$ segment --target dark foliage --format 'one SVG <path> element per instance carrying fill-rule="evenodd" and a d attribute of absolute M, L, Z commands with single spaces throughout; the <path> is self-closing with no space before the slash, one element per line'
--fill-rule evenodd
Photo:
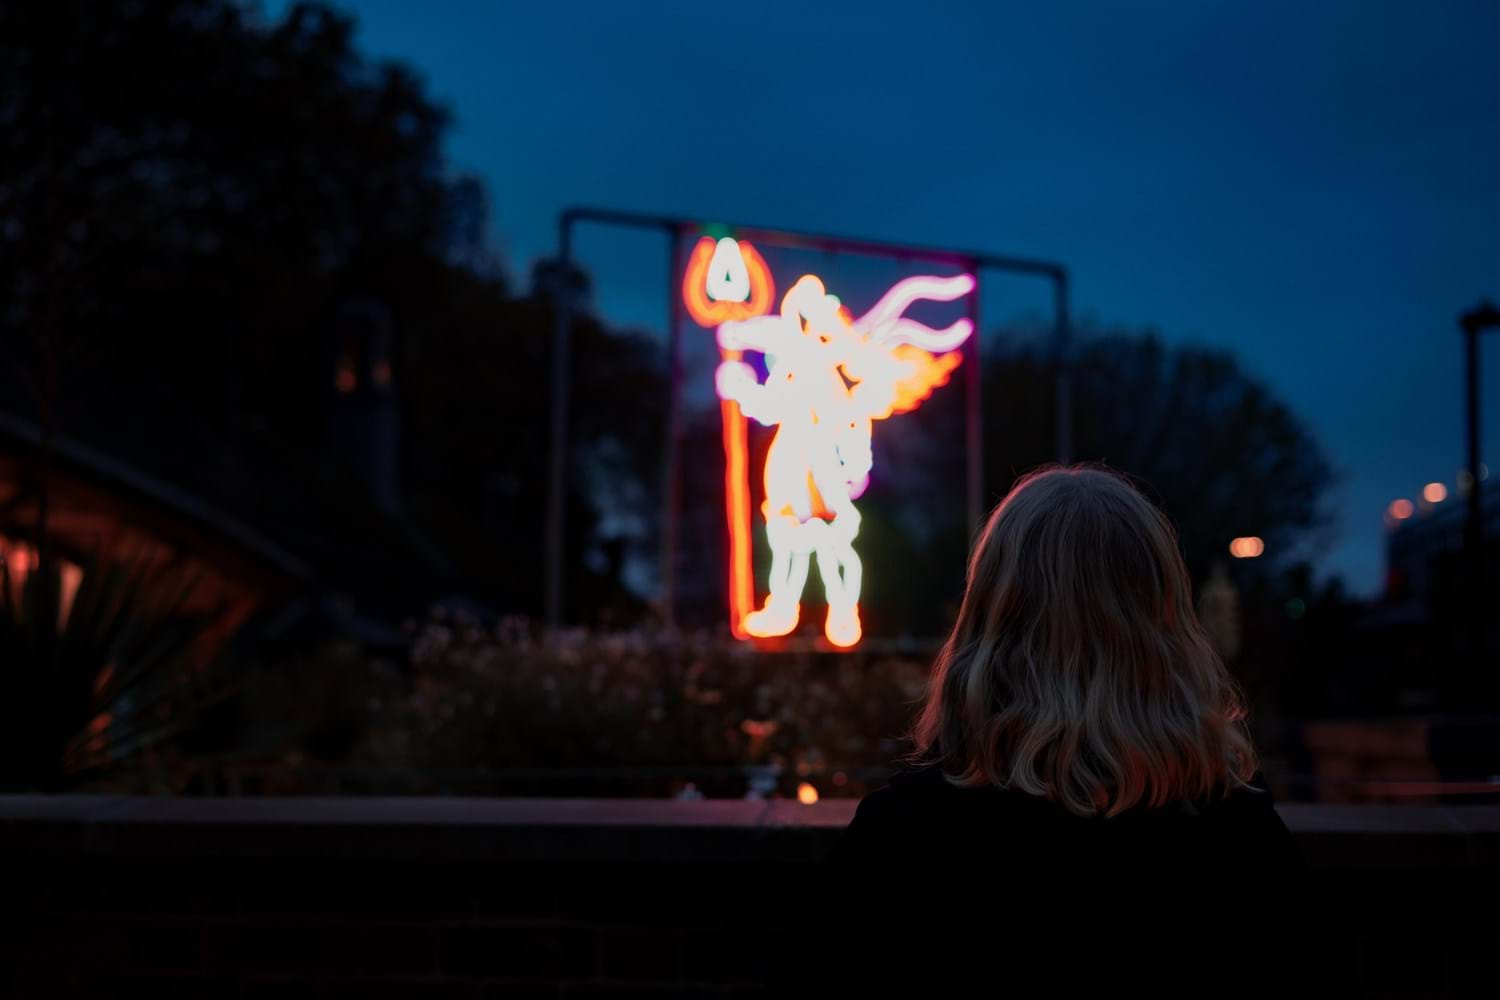
<path fill-rule="evenodd" d="M 1078 343 L 1074 368 L 1075 460 L 1103 462 L 1133 477 L 1175 522 L 1194 578 L 1204 578 L 1214 562 L 1227 559 L 1230 539 L 1253 534 L 1264 538 L 1268 554 L 1262 565 L 1288 565 L 1288 555 L 1316 546 L 1329 523 L 1328 492 L 1335 480 L 1333 468 L 1306 426 L 1265 384 L 1242 370 L 1231 354 L 1193 345 L 1167 346 L 1156 336 L 1095 329 L 1084 324 L 1075 332 Z M 1019 474 L 1053 458 L 1053 362 L 1038 337 L 1031 335 L 1011 341 L 985 369 L 988 492 L 996 500 Z"/>
<path fill-rule="evenodd" d="M 53 433 L 80 439 L 244 519 L 316 566 L 326 581 L 390 618 L 454 588 L 501 608 L 537 611 L 540 605 L 539 550 L 549 316 L 545 304 L 513 297 L 484 237 L 489 207 L 477 181 L 452 173 L 442 155 L 450 118 L 410 68 L 367 60 L 352 45 L 353 19 L 318 3 L 297 4 L 275 22 L 232 0 L 159 0 L 129 4 L 70 2 L 0 6 L 0 332 L 8 363 L 0 374 L 5 404 Z M 578 393 L 646 427 L 660 411 L 661 372 L 650 348 L 583 320 L 578 329 Z M 376 502 L 350 441 L 387 419 L 394 427 L 397 504 Z M 576 422 L 579 461 L 616 447 L 630 469 L 643 465 L 639 425 Z M 606 563 L 573 575 L 572 604 L 638 610 Z M 604 544 L 594 504 L 581 489 L 570 502 L 569 549 L 577 560 Z M 353 313 L 390 332 L 387 356 L 369 362 Z M 335 373 L 361 363 L 357 391 L 335 392 Z M 377 401 L 364 390 L 378 363 L 385 392 Z M 45 459 L 29 488 L 45 496 Z"/>
<path fill-rule="evenodd" d="M 0 789 L 54 791 L 105 776 L 150 750 L 174 740 L 195 724 L 203 710 L 232 693 L 235 681 L 224 659 L 205 659 L 204 637 L 215 616 L 189 613 L 184 607 L 195 581 L 146 566 L 123 566 L 97 561 L 78 568 L 50 559 L 13 576 L 10 565 L 25 566 L 9 552 L 0 557 L 0 688 Z"/>

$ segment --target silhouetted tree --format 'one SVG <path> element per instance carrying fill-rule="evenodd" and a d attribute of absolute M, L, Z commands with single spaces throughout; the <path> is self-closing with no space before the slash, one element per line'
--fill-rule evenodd
<path fill-rule="evenodd" d="M 439 146 L 449 116 L 429 99 L 411 72 L 393 63 L 371 67 L 351 48 L 352 20 L 317 5 L 299 4 L 278 24 L 262 24 L 237 4 L 214 0 L 169 0 L 135 4 L 54 3 L 5 5 L 0 15 L 0 227 L 5 239 L 6 331 L 32 346 L 32 364 L 72 364 L 92 353 L 106 358 L 114 372 L 169 383 L 174 394 L 197 397 L 200 413 L 224 423 L 227 377 L 279 372 L 280 378 L 243 378 L 238 410 L 303 429 L 322 383 L 305 323 L 335 290 L 389 291 L 393 274 L 477 260 L 484 207 L 472 182 L 453 182 L 444 172 Z M 246 335 L 225 336 L 230 317 Z"/>
<path fill-rule="evenodd" d="M 1084 328 L 1078 330 L 1074 369 L 1075 459 L 1104 462 L 1138 479 L 1176 525 L 1194 579 L 1203 580 L 1215 561 L 1227 559 L 1230 539 L 1251 534 L 1265 539 L 1266 553 L 1259 565 L 1274 565 L 1301 548 L 1317 544 L 1331 517 L 1325 501 L 1335 475 L 1322 449 L 1300 419 L 1265 384 L 1244 372 L 1229 353 L 1192 345 L 1167 346 L 1157 337 Z M 1010 341 L 987 360 L 984 383 L 987 486 L 996 499 L 1017 475 L 1054 457 L 1054 365 L 1044 339 L 1033 336 Z"/>
<path fill-rule="evenodd" d="M 1075 459 L 1102 462 L 1133 477 L 1174 522 L 1195 585 L 1202 586 L 1221 563 L 1237 588 L 1240 624 L 1231 666 L 1256 709 L 1315 710 L 1336 666 L 1329 654 L 1349 615 L 1336 583 L 1317 588 L 1304 561 L 1332 520 L 1325 500 L 1335 477 L 1325 453 L 1299 418 L 1265 385 L 1243 371 L 1230 354 L 1194 345 L 1167 346 L 1156 336 L 1097 330 L 1085 324 L 1078 332 L 1074 371 Z M 1045 336 L 1033 330 L 989 352 L 984 380 L 987 487 L 996 500 L 1019 474 L 1053 458 L 1055 366 Z M 1231 538 L 1258 535 L 1266 542 L 1264 558 L 1234 561 L 1227 550 Z"/>
<path fill-rule="evenodd" d="M 528 611 L 540 605 L 539 541 L 550 318 L 542 302 L 514 298 L 483 236 L 489 209 L 479 183 L 449 171 L 442 153 L 450 118 L 409 68 L 367 60 L 353 46 L 354 20 L 318 3 L 297 3 L 278 21 L 232 0 L 152 0 L 129 4 L 61 1 L 0 6 L 0 332 L 5 345 L 0 404 L 39 421 L 49 439 L 56 428 L 169 480 L 255 523 L 346 585 L 396 588 L 417 578 L 479 588 L 482 599 Z M 390 319 L 390 382 L 401 433 L 402 514 L 396 518 L 339 468 L 327 429 L 335 397 L 336 338 L 351 301 Z M 578 420 L 574 441 L 585 461 L 612 439 L 636 449 L 642 436 L 620 414 L 650 414 L 662 394 L 650 346 L 583 321 L 577 354 L 580 397 L 613 400 L 609 422 Z M 599 549 L 592 498 L 579 492 L 571 499 L 570 550 Z M 583 566 L 572 578 L 584 587 L 598 584 Z M 44 467 L 31 488 L 45 503 Z"/>

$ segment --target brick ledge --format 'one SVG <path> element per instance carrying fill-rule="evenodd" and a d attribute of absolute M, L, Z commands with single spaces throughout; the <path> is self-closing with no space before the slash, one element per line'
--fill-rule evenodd
<path fill-rule="evenodd" d="M 10 858 L 223 860 L 280 857 L 513 862 L 648 861 L 816 861 L 822 858 L 854 813 L 854 800 L 829 800 L 808 807 L 794 801 L 468 798 L 215 798 L 189 799 L 100 796 L 0 796 L 0 851 Z M 1369 806 L 1286 804 L 1279 809 L 1312 865 L 1322 868 L 1500 868 L 1500 806 Z"/>

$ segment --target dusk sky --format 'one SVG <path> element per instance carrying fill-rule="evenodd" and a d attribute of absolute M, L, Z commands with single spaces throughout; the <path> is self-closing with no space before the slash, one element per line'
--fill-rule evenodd
<path fill-rule="evenodd" d="M 1455 317 L 1482 297 L 1500 298 L 1500 3 L 865 3 L 474 3 L 344 2 L 360 19 L 358 43 L 367 54 L 412 64 L 457 118 L 448 161 L 484 179 L 492 200 L 494 236 L 515 282 L 524 289 L 533 260 L 555 251 L 557 213 L 568 205 L 611 207 L 1053 258 L 1070 266 L 1078 314 L 1229 350 L 1306 420 L 1339 469 L 1337 534 L 1316 563 L 1363 593 L 1378 587 L 1383 569 L 1383 508 L 1433 479 L 1452 484 L 1463 457 L 1462 352 Z M 661 327 L 664 267 L 642 241 L 585 239 L 579 255 L 599 283 L 598 308 L 615 322 Z M 1485 342 L 1486 452 L 1493 465 L 1500 439 L 1500 335 Z M 992 322 L 1045 308 L 1045 290 L 1018 282 L 985 308 Z"/>

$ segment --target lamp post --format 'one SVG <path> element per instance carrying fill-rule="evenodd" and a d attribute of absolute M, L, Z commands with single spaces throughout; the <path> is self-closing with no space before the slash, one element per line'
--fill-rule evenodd
<path fill-rule="evenodd" d="M 1484 610 L 1483 605 L 1485 532 L 1482 499 L 1479 352 L 1479 335 L 1485 331 L 1500 328 L 1500 312 L 1489 300 L 1460 315 L 1459 322 L 1465 341 L 1466 371 L 1466 421 L 1468 485 L 1465 543 L 1468 567 L 1468 616 L 1471 654 L 1477 658 L 1481 655 L 1484 639 Z"/>

